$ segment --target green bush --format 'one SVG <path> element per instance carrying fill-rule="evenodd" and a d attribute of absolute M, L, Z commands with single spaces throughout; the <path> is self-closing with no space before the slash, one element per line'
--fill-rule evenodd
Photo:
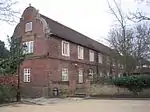
<path fill-rule="evenodd" d="M 13 101 L 13 100 L 16 96 L 16 89 L 14 87 L 6 85 L 0 85 L 0 103 L 9 102 Z"/>
<path fill-rule="evenodd" d="M 127 76 L 121 77 L 114 79 L 113 78 L 113 82 L 112 80 L 113 84 L 119 87 L 128 88 L 128 90 L 129 90 L 135 94 L 136 94 L 140 93 L 143 89 L 150 88 L 150 76 L 145 75 L 141 75 L 139 76 Z"/>

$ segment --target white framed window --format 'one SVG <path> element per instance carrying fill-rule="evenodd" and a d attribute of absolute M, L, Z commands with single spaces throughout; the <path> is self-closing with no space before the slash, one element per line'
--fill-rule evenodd
<path fill-rule="evenodd" d="M 28 42 L 24 42 L 23 45 L 24 46 L 23 51 L 24 54 L 28 54 L 33 53 L 34 49 L 34 41 L 26 41 Z"/>
<path fill-rule="evenodd" d="M 99 75 L 101 78 L 103 75 L 103 74 L 100 70 Z"/>
<path fill-rule="evenodd" d="M 98 53 L 98 61 L 99 63 L 103 63 L 103 57 L 101 53 Z"/>
<path fill-rule="evenodd" d="M 33 31 L 32 30 L 32 22 L 29 22 L 25 24 L 25 32 Z"/>
<path fill-rule="evenodd" d="M 34 45 L 34 41 L 30 41 L 29 50 L 30 53 L 33 53 Z"/>
<path fill-rule="evenodd" d="M 140 67 L 141 66 L 136 66 L 136 69 L 139 69 Z"/>
<path fill-rule="evenodd" d="M 23 81 L 26 82 L 30 82 L 31 73 L 31 69 L 29 68 L 24 68 L 24 74 Z"/>
<path fill-rule="evenodd" d="M 109 78 L 110 75 L 109 71 L 107 71 L 107 75 Z"/>
<path fill-rule="evenodd" d="M 110 63 L 110 57 L 108 56 L 106 56 L 106 60 L 109 65 Z"/>
<path fill-rule="evenodd" d="M 62 81 L 68 81 L 68 69 L 66 68 L 62 68 Z"/>
<path fill-rule="evenodd" d="M 121 77 L 121 73 L 120 74 L 119 72 L 118 77 Z"/>
<path fill-rule="evenodd" d="M 83 83 L 83 70 L 84 69 L 80 68 L 78 70 L 79 74 L 78 72 L 79 77 L 78 75 L 78 81 L 79 83 Z"/>
<path fill-rule="evenodd" d="M 84 48 L 82 46 L 78 46 L 78 59 L 84 59 Z"/>
<path fill-rule="evenodd" d="M 121 68 L 121 65 L 118 61 L 118 68 Z"/>
<path fill-rule="evenodd" d="M 89 69 L 89 74 L 93 79 L 94 75 L 94 70 L 93 69 Z"/>
<path fill-rule="evenodd" d="M 94 51 L 93 50 L 89 50 L 89 59 L 90 61 L 94 61 Z"/>
<path fill-rule="evenodd" d="M 70 56 L 70 47 L 69 43 L 70 42 L 62 41 L 62 55 L 65 56 Z"/>

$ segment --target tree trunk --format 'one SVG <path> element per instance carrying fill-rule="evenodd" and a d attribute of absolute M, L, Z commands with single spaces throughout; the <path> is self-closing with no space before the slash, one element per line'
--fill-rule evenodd
<path fill-rule="evenodd" d="M 20 87 L 20 64 L 18 67 L 17 73 L 18 71 L 17 75 L 18 73 L 18 81 L 17 90 L 17 94 L 16 99 L 17 97 L 17 102 L 20 102 L 21 100 Z"/>

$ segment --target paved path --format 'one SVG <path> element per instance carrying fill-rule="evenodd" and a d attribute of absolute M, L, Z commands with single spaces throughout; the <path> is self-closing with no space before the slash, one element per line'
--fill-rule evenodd
<path fill-rule="evenodd" d="M 36 105 L 31 105 L 19 104 L 11 106 L 0 107 L 0 112 L 150 112 L 150 100 L 115 100 L 97 100 L 92 99 L 88 100 L 80 100 L 74 101 L 68 100 L 64 102 L 52 104 Z"/>

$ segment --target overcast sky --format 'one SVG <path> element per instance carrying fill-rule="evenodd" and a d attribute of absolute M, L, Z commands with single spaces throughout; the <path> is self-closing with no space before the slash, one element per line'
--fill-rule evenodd
<path fill-rule="evenodd" d="M 45 15 L 52 19 L 53 19 L 77 31 L 93 39 L 98 40 L 102 43 L 107 44 L 106 40 L 108 32 L 111 26 L 116 22 L 114 17 L 109 13 L 108 14 L 109 11 L 106 0 L 18 0 L 19 3 L 17 5 L 17 10 L 19 10 L 21 14 L 20 13 L 20 17 L 25 8 L 29 6 L 30 2 L 32 6 L 34 6 L 37 10 L 38 8 L 40 13 Z M 0 40 L 7 41 L 7 35 L 11 36 L 17 23 L 13 25 L 10 25 L 4 22 L 0 22 Z M 122 4 L 123 8 L 126 12 L 135 10 L 137 7 L 137 3 L 136 5 L 135 0 L 122 0 Z M 113 0 L 108 0 L 111 1 Z"/>

